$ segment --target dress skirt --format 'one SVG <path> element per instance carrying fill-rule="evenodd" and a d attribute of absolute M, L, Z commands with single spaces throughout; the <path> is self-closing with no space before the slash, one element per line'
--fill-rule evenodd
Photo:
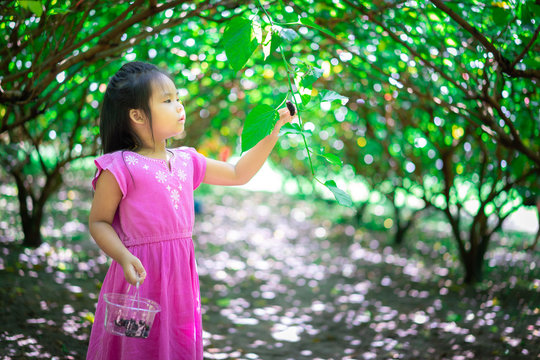
<path fill-rule="evenodd" d="M 102 296 L 107 293 L 135 294 L 135 287 L 128 284 L 125 279 L 122 267 L 113 261 L 106 275 L 99 297 L 87 355 L 88 360 L 147 360 L 151 359 L 168 360 L 203 360 L 203 354 L 201 303 L 199 281 L 194 253 L 193 242 L 190 237 L 142 244 L 128 247 L 132 254 L 139 258 L 147 273 L 146 279 L 139 289 L 140 298 L 147 298 L 157 302 L 161 307 L 161 312 L 157 313 L 148 338 L 133 338 L 110 334 L 104 329 L 106 303 Z"/>

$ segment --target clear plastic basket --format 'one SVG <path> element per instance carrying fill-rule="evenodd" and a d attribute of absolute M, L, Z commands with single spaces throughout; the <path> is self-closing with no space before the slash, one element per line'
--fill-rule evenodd
<path fill-rule="evenodd" d="M 149 299 L 140 298 L 130 295 L 114 293 L 108 293 L 103 296 L 106 303 L 105 323 L 105 327 L 108 332 L 117 335 L 138 338 L 148 338 L 155 316 L 161 309 L 159 304 Z"/>

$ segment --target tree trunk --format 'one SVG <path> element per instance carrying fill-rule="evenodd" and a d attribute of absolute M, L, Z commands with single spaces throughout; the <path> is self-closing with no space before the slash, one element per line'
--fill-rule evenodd
<path fill-rule="evenodd" d="M 465 252 L 464 256 L 462 256 L 462 260 L 465 272 L 464 282 L 467 284 L 474 284 L 483 280 L 483 273 L 484 257 L 487 250 L 490 238 L 486 235 L 483 235 L 480 240 L 479 244 L 471 246 L 470 250 Z M 470 243 L 473 244 L 473 239 L 470 239 Z"/>
<path fill-rule="evenodd" d="M 463 264 L 465 271 L 464 283 L 469 284 L 473 284 L 478 282 L 482 280 L 483 274 L 482 267 L 483 269 L 483 259 L 484 258 L 480 259 L 469 252 L 467 254 L 463 260 Z"/>
<path fill-rule="evenodd" d="M 42 219 L 42 211 L 39 211 L 40 215 L 33 214 L 29 214 L 21 211 L 21 216 L 23 231 L 24 235 L 23 246 L 35 248 L 39 247 L 42 243 L 42 236 L 40 231 Z"/>
<path fill-rule="evenodd" d="M 369 201 L 367 201 L 360 203 L 356 208 L 356 209 L 354 217 L 356 224 L 357 227 L 361 226 L 363 222 L 362 219 L 368 204 L 369 204 Z"/>
<path fill-rule="evenodd" d="M 35 248 L 40 246 L 43 242 L 40 230 L 44 212 L 44 208 L 47 201 L 59 188 L 62 183 L 62 177 L 59 167 L 47 175 L 45 184 L 41 190 L 40 196 L 36 198 L 32 191 L 32 183 L 25 184 L 24 174 L 21 172 L 11 172 L 15 179 L 18 191 L 19 210 L 24 237 L 22 245 Z"/>
<path fill-rule="evenodd" d="M 400 245 L 402 244 L 405 237 L 405 234 L 409 228 L 409 226 L 401 226 L 400 223 L 398 223 L 396 231 L 394 235 L 394 242 L 396 245 Z"/>
<path fill-rule="evenodd" d="M 394 220 L 396 227 L 396 231 L 394 235 L 394 243 L 397 245 L 401 245 L 405 239 L 405 235 L 415 223 L 421 211 L 425 210 L 425 206 L 423 209 L 415 211 L 408 220 L 402 219 L 402 211 L 398 207 L 394 205 Z"/>

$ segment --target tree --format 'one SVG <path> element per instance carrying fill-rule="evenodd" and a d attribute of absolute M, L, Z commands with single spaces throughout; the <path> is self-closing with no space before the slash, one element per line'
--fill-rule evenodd
<path fill-rule="evenodd" d="M 439 2 L 434 2 L 443 12 L 426 3 L 420 3 L 416 9 L 407 8 L 407 4 L 389 4 L 379 8 L 368 9 L 357 2 L 345 1 L 363 16 L 363 29 L 353 28 L 353 39 L 348 44 L 329 38 L 354 55 L 350 63 L 359 82 L 367 89 L 370 84 L 377 91 L 350 97 L 365 106 L 378 111 L 364 117 L 364 124 L 356 128 L 360 139 L 371 126 L 370 139 L 382 145 L 382 154 L 370 153 L 383 157 L 372 162 L 377 164 L 386 160 L 392 165 L 386 173 L 387 178 L 398 184 L 408 183 L 408 191 L 443 212 L 451 225 L 465 271 L 465 282 L 474 282 L 481 279 L 484 254 L 494 233 L 506 218 L 519 204 L 519 197 L 514 188 L 521 184 L 531 187 L 538 172 L 538 126 L 530 126 L 540 119 L 530 109 L 538 109 L 538 95 L 535 84 L 538 79 L 537 63 L 530 51 L 538 34 L 538 28 L 534 31 L 532 18 L 523 11 L 535 5 L 525 3 L 514 9 L 487 8 L 498 27 L 490 28 L 483 25 L 479 8 L 473 8 L 472 20 L 479 23 L 470 25 L 456 14 L 463 11 L 460 4 L 454 12 Z M 525 47 L 517 52 L 510 36 L 502 41 L 505 53 L 518 55 L 509 63 L 499 50 L 493 56 L 494 46 L 488 46 L 487 36 L 498 31 L 500 35 L 516 33 L 521 24 L 526 29 L 519 34 Z M 501 17 L 508 20 L 513 11 L 520 12 L 506 28 L 501 29 Z M 465 215 L 465 202 L 478 202 L 469 216 Z M 385 49 L 366 56 L 359 49 Z M 472 30 L 476 26 L 483 27 L 487 33 L 481 34 Z M 448 18 L 456 20 L 457 24 L 450 22 Z"/>

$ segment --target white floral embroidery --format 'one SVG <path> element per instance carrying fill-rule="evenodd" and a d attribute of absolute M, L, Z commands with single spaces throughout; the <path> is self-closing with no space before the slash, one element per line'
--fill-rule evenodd
<path fill-rule="evenodd" d="M 175 204 L 180 200 L 180 196 L 179 192 L 175 189 L 171 191 L 171 197 L 173 201 Z"/>
<path fill-rule="evenodd" d="M 169 191 L 171 191 L 171 187 L 169 184 L 167 187 L 168 192 Z"/>
<path fill-rule="evenodd" d="M 179 155 L 182 159 L 186 160 L 190 158 L 189 154 L 185 152 L 180 152 Z"/>
<path fill-rule="evenodd" d="M 177 173 L 178 177 L 181 181 L 185 181 L 187 177 L 186 172 L 181 169 L 179 169 Z"/>
<path fill-rule="evenodd" d="M 167 174 L 162 171 L 158 171 L 156 174 L 156 179 L 161 183 L 165 183 L 165 182 L 167 179 Z"/>
<path fill-rule="evenodd" d="M 138 159 L 135 157 L 131 155 L 127 155 L 126 158 L 126 162 L 130 165 L 134 165 L 138 163 Z"/>
<path fill-rule="evenodd" d="M 144 170 L 148 170 L 149 169 L 148 165 L 145 164 L 143 167 Z"/>
<path fill-rule="evenodd" d="M 181 184 L 179 184 L 178 187 L 178 188 L 181 192 L 183 188 Z"/>

